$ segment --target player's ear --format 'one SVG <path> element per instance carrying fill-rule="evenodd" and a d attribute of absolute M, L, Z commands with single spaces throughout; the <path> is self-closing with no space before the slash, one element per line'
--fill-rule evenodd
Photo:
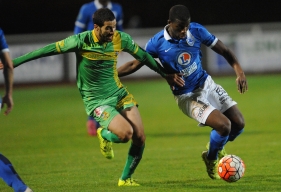
<path fill-rule="evenodd" d="M 98 30 L 101 28 L 96 24 L 94 24 L 94 28 Z"/>
<path fill-rule="evenodd" d="M 167 22 L 169 25 L 171 22 L 171 20 L 168 19 Z"/>

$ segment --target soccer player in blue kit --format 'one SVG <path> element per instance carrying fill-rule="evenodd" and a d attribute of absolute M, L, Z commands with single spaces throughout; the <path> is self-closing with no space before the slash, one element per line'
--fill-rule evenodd
<path fill-rule="evenodd" d="M 13 100 L 12 96 L 13 84 L 13 64 L 10 56 L 9 51 L 8 45 L 5 38 L 4 33 L 0 27 L 0 56 L 1 62 L 3 66 L 3 71 L 5 83 L 5 92 L 6 92 L 2 100 L 1 95 L 0 98 L 0 110 L 5 105 L 7 105 L 7 108 L 4 114 L 7 115 L 10 113 L 13 107 Z M 32 190 L 24 183 L 15 170 L 11 162 L 5 156 L 0 153 L 0 177 L 4 180 L 6 184 L 13 188 L 15 192 L 32 192 Z"/>
<path fill-rule="evenodd" d="M 93 30 L 94 26 L 94 24 L 92 20 L 92 17 L 95 11 L 101 8 L 107 8 L 111 10 L 114 14 L 115 15 L 117 24 L 116 25 L 116 29 L 120 31 L 123 31 L 123 12 L 122 7 L 120 4 L 112 2 L 109 0 L 95 0 L 93 1 L 85 4 L 84 3 L 80 9 L 79 13 L 75 22 L 74 34 L 77 34 L 87 30 Z"/>
<path fill-rule="evenodd" d="M 228 141 L 232 141 L 243 132 L 245 124 L 244 119 L 235 102 L 220 85 L 216 84 L 210 75 L 202 68 L 201 61 L 202 54 L 200 49 L 201 43 L 224 57 L 233 68 L 237 76 L 236 81 L 238 91 L 243 94 L 248 88 L 246 77 L 234 53 L 228 48 L 215 36 L 209 32 L 206 28 L 199 24 L 194 22 L 190 22 L 190 14 L 188 8 L 183 5 L 175 5 L 170 10 L 168 23 L 163 30 L 158 33 L 148 41 L 145 48 L 147 52 L 151 54 L 154 58 L 159 58 L 167 73 L 181 73 L 186 85 L 182 87 L 176 85 L 171 88 L 178 106 L 185 115 L 199 122 L 199 126 L 208 126 L 212 128 L 210 135 L 210 141 L 207 145 L 207 151 L 202 151 L 202 158 L 205 163 L 209 177 L 212 179 L 220 179 L 217 170 L 218 160 L 227 154 L 224 147 Z M 143 64 L 135 60 L 126 63 L 118 68 L 118 73 L 120 77 L 130 74 L 141 68 Z"/>
<path fill-rule="evenodd" d="M 116 25 L 116 29 L 120 31 L 123 31 L 123 10 L 121 5 L 117 3 L 112 2 L 109 0 L 96 0 L 85 4 L 84 3 L 80 9 L 80 10 L 76 20 L 74 30 L 74 34 L 77 34 L 83 32 L 87 30 L 93 30 L 94 26 L 93 22 L 92 17 L 95 11 L 101 8 L 109 8 L 114 14 L 115 15 L 117 24 Z M 87 124 L 86 122 L 88 134 L 92 136 L 96 136 L 97 134 L 97 129 L 100 125 L 99 124 L 92 116 L 88 116 Z"/>

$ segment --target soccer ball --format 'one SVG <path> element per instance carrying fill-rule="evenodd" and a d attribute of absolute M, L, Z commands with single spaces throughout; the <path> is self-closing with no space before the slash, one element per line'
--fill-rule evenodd
<path fill-rule="evenodd" d="M 228 182 L 234 182 L 238 181 L 241 177 L 243 177 L 245 170 L 245 165 L 242 159 L 239 157 L 235 155 L 228 155 L 220 159 L 220 160 L 218 164 L 218 173 L 220 177 L 224 180 Z"/>

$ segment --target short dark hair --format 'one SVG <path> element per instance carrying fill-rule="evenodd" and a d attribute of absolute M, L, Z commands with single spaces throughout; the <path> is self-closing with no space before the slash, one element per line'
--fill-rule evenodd
<path fill-rule="evenodd" d="M 104 22 L 109 21 L 113 21 L 115 18 L 115 16 L 111 10 L 107 8 L 101 8 L 97 10 L 93 15 L 93 23 L 101 27 L 104 25 Z"/>
<path fill-rule="evenodd" d="M 190 13 L 187 7 L 183 5 L 176 5 L 172 7 L 171 8 L 169 12 L 169 19 L 171 22 L 175 22 L 176 20 L 185 21 L 189 20 L 190 18 Z"/>

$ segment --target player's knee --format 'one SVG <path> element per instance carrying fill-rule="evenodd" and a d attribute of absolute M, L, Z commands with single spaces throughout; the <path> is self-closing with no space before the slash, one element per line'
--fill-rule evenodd
<path fill-rule="evenodd" d="M 119 137 L 122 142 L 122 143 L 126 143 L 132 139 L 133 133 L 133 129 L 132 128 L 130 129 L 124 130 L 123 132 Z"/>
<path fill-rule="evenodd" d="M 232 122 L 232 126 L 236 129 L 238 130 L 242 130 L 245 126 L 245 122 L 243 116 L 238 117 L 235 121 L 236 122 Z"/>
<path fill-rule="evenodd" d="M 238 126 L 238 129 L 242 130 L 242 128 L 243 130 L 245 126 L 245 122 L 243 117 L 241 118 L 240 118 Z"/>
<path fill-rule="evenodd" d="M 231 130 L 231 121 L 227 119 L 227 120 L 221 122 L 219 126 L 219 129 L 220 135 L 225 136 L 229 135 Z"/>

